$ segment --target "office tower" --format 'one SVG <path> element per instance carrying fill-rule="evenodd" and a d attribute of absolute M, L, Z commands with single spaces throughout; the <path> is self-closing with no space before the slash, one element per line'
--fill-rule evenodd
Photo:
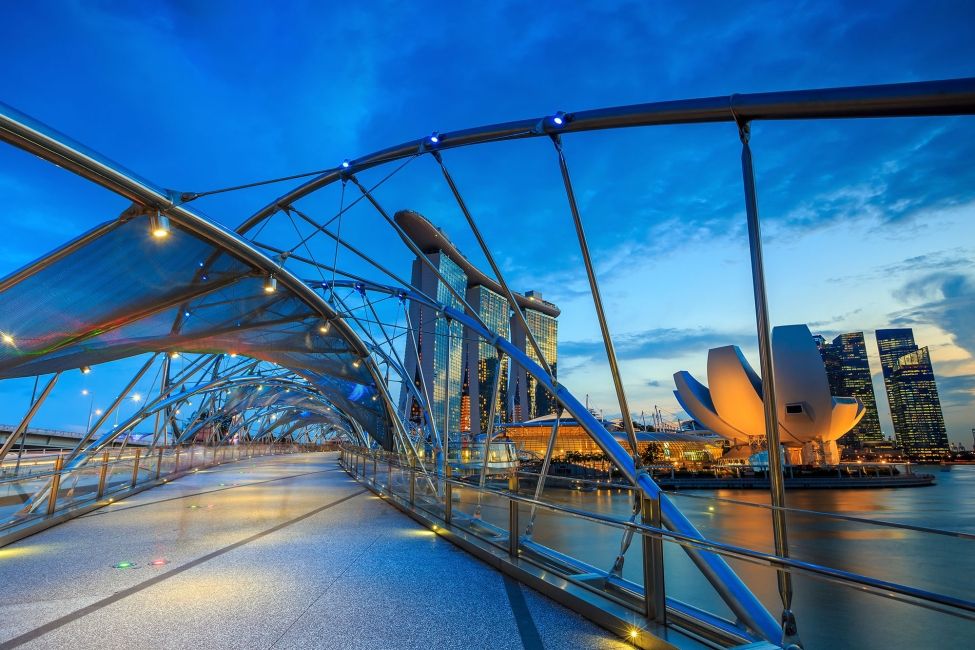
<path fill-rule="evenodd" d="M 557 377 L 557 316 L 559 312 L 555 305 L 544 300 L 540 292 L 530 290 L 525 294 L 530 304 L 523 309 L 525 320 L 545 359 Z M 521 420 L 526 421 L 554 412 L 556 408 L 556 402 L 553 396 L 532 376 L 515 363 L 513 383 L 518 393 L 514 403 L 519 407 Z M 512 343 L 526 351 L 527 356 L 537 363 L 539 361 L 533 346 L 528 341 L 524 329 L 516 318 L 512 318 L 511 323 Z"/>
<path fill-rule="evenodd" d="M 838 440 L 839 444 L 858 448 L 865 442 L 878 442 L 883 440 L 864 337 L 862 332 L 843 333 L 836 337 L 829 343 L 820 335 L 814 337 L 824 361 L 831 394 L 838 397 L 857 397 L 863 403 L 866 411 L 864 416 L 856 426 Z"/>
<path fill-rule="evenodd" d="M 525 370 L 511 371 L 512 364 L 506 355 L 499 364 L 496 348 L 474 332 L 438 317 L 434 309 L 410 303 L 410 332 L 404 364 L 408 375 L 422 392 L 424 381 L 431 396 L 438 431 L 443 428 L 444 403 L 449 402 L 449 429 L 452 436 L 467 430 L 476 435 L 486 430 L 494 381 L 498 376 L 497 421 L 517 419 L 513 404 L 534 404 L 529 412 L 541 415 L 554 410 L 554 403 L 533 379 L 525 379 Z M 489 329 L 524 350 L 527 342 L 523 332 L 519 338 L 512 328 L 511 308 L 501 286 L 474 266 L 439 229 L 415 211 L 399 211 L 394 218 L 403 231 L 448 281 Z M 534 291 L 527 295 L 513 294 L 548 361 L 555 368 L 558 308 Z M 464 307 L 427 266 L 418 259 L 413 262 L 412 284 L 426 294 L 463 312 Z M 401 395 L 401 410 L 417 423 L 422 421 L 421 410 L 406 385 Z M 420 365 L 416 363 L 417 354 L 412 349 L 412 336 L 419 340 Z M 511 397 L 515 386 L 529 388 L 524 395 Z M 528 355 L 534 359 L 535 355 L 529 344 Z M 449 368 L 449 387 L 445 385 Z"/>
<path fill-rule="evenodd" d="M 910 458 L 925 461 L 937 461 L 950 452 L 944 420 L 928 348 L 917 348 L 911 328 L 876 330 L 878 347 L 895 434 L 898 444 Z"/>
<path fill-rule="evenodd" d="M 404 365 L 407 375 L 430 400 L 435 428 L 443 435 L 445 423 L 451 436 L 460 431 L 464 328 L 460 323 L 450 320 L 433 308 L 411 300 L 409 304 L 409 325 L 412 331 L 407 338 Z M 411 283 L 425 294 L 448 306 L 461 310 L 463 305 L 431 268 L 417 259 L 413 262 Z M 464 296 L 468 276 L 450 257 L 437 251 L 425 254 L 431 264 L 455 291 Z M 419 406 L 405 386 L 400 398 L 401 410 L 418 423 L 422 421 Z M 418 349 L 418 354 L 411 348 L 414 342 Z"/>
<path fill-rule="evenodd" d="M 469 384 L 470 404 L 470 429 L 473 434 L 486 432 L 490 410 L 490 401 L 495 381 L 498 380 L 498 391 L 495 406 L 496 421 L 507 422 L 510 418 L 508 411 L 508 374 L 509 360 L 506 355 L 499 364 L 497 351 L 490 343 L 471 333 L 467 337 L 465 359 Z M 483 322 L 493 331 L 505 338 L 509 337 L 509 317 L 510 309 L 507 300 L 500 294 L 481 284 L 470 286 L 467 292 L 467 303 L 476 311 Z"/>

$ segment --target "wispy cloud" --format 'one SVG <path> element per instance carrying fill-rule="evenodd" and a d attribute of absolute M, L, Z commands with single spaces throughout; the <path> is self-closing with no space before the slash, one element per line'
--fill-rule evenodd
<path fill-rule="evenodd" d="M 909 326 L 917 324 L 934 323 L 950 334 L 958 346 L 975 356 L 975 276 L 953 272 L 937 272 L 927 274 L 908 282 L 895 293 L 896 297 L 905 302 L 922 302 L 895 314 L 891 321 L 894 325 Z"/>
<path fill-rule="evenodd" d="M 739 343 L 748 339 L 748 334 L 699 329 L 655 328 L 636 333 L 618 336 L 614 341 L 617 357 L 621 360 L 650 359 L 675 359 L 695 352 L 705 356 L 709 348 Z M 560 354 L 569 357 L 593 358 L 605 354 L 604 342 L 597 340 L 589 341 L 568 341 L 560 343 Z"/>

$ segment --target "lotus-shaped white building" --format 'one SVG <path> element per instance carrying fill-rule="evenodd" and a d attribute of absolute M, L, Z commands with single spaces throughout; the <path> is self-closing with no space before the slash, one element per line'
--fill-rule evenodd
<path fill-rule="evenodd" d="M 858 423 L 865 413 L 864 405 L 856 397 L 837 397 L 831 395 L 823 360 L 806 325 L 791 325 L 772 328 L 773 369 L 776 385 L 777 415 L 782 445 L 802 454 L 790 454 L 793 462 L 818 463 L 834 463 L 839 461 L 835 441 Z M 757 445 L 765 436 L 762 379 L 751 367 L 737 346 L 725 346 L 709 350 L 707 368 L 708 386 L 703 385 L 686 371 L 675 372 L 676 397 L 685 411 L 706 428 L 732 441 L 734 445 Z"/>

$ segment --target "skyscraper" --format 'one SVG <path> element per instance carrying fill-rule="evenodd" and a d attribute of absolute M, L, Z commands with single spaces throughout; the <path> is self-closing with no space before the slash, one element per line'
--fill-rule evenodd
<path fill-rule="evenodd" d="M 938 460 L 949 452 L 949 447 L 944 419 L 929 353 L 927 348 L 917 348 L 911 328 L 877 329 L 876 334 L 887 395 L 897 442 L 909 457 L 929 461 Z"/>
<path fill-rule="evenodd" d="M 557 374 L 557 318 L 552 313 L 554 305 L 542 299 L 542 293 L 535 291 L 527 291 L 526 296 L 530 301 L 530 306 L 523 309 L 525 320 L 541 351 L 553 372 Z M 553 412 L 557 409 L 555 399 L 536 379 L 515 363 L 512 383 L 517 393 L 517 401 L 512 395 L 512 401 L 520 407 L 520 420 L 527 421 Z M 538 364 L 539 360 L 532 345 L 527 340 L 526 333 L 518 320 L 514 317 L 511 322 L 512 343 L 526 351 L 527 356 Z"/>
<path fill-rule="evenodd" d="M 856 397 L 865 405 L 865 415 L 853 429 L 838 440 L 841 445 L 859 447 L 865 442 L 878 442 L 883 440 L 864 337 L 862 332 L 843 333 L 836 337 L 829 344 L 821 335 L 814 336 L 823 358 L 832 395 L 839 397 Z"/>
<path fill-rule="evenodd" d="M 475 435 L 486 430 L 494 381 L 498 377 L 498 395 L 495 410 L 500 421 L 511 421 L 515 416 L 512 397 L 514 386 L 528 386 L 524 370 L 520 368 L 520 381 L 506 355 L 499 364 L 496 348 L 473 332 L 454 322 L 448 327 L 444 318 L 438 318 L 435 310 L 412 303 L 410 309 L 412 335 L 421 341 L 419 367 L 409 341 L 404 365 L 408 374 L 422 391 L 421 375 L 430 393 L 438 431 L 443 428 L 444 403 L 449 402 L 449 423 L 451 436 L 467 428 Z M 499 284 L 476 268 L 449 240 L 444 233 L 417 212 L 401 211 L 395 214 L 395 221 L 467 303 L 489 329 L 512 342 L 524 351 L 526 342 L 523 331 L 519 340 L 513 329 L 510 306 Z M 521 308 L 547 359 L 555 367 L 558 308 L 533 291 L 527 295 L 515 294 L 515 299 Z M 426 265 L 415 259 L 413 266 L 412 284 L 437 300 L 463 311 L 463 306 Z M 543 390 L 532 378 L 530 391 L 520 398 L 522 404 L 536 404 L 531 413 L 544 414 L 555 408 Z M 405 386 L 401 398 L 401 407 L 418 423 L 421 416 L 419 407 Z M 449 357 L 449 387 L 445 384 Z"/>
<path fill-rule="evenodd" d="M 411 301 L 409 309 L 410 327 L 418 349 L 418 355 L 411 349 L 414 341 L 407 341 L 407 352 L 404 358 L 405 371 L 422 393 L 424 388 L 429 399 L 436 429 L 442 433 L 446 422 L 450 434 L 460 431 L 461 392 L 463 381 L 463 349 L 464 327 L 459 323 L 448 319 L 430 307 Z M 425 294 L 450 307 L 463 309 L 461 302 L 427 265 L 414 259 L 411 283 Z M 462 295 L 466 292 L 467 277 L 463 270 L 449 257 L 438 250 L 425 255 L 431 264 L 455 291 Z M 400 397 L 402 411 L 410 414 L 413 419 L 420 421 L 420 409 L 405 386 Z"/>
<path fill-rule="evenodd" d="M 495 380 L 499 382 L 495 410 L 496 418 L 506 422 L 510 419 L 507 396 L 508 360 L 506 356 L 499 363 L 497 351 L 491 344 L 469 332 L 466 343 L 465 360 L 469 384 L 471 419 L 470 432 L 477 434 L 487 430 L 491 396 Z M 509 302 L 501 295 L 483 284 L 470 286 L 467 292 L 467 301 L 487 326 L 504 338 L 509 337 Z"/>

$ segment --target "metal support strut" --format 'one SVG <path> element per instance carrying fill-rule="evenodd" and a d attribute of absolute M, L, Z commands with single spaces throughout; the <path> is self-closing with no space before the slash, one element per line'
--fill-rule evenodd
<path fill-rule="evenodd" d="M 591 293 L 617 396 L 624 428 L 631 448 L 634 465 L 638 470 L 642 464 L 638 449 L 635 431 L 622 381 L 614 346 L 606 318 L 601 296 L 584 230 L 559 136 L 553 134 L 552 138 L 557 154 L 561 173 L 573 221 L 586 271 Z"/>
<path fill-rule="evenodd" d="M 776 554 L 784 558 L 789 557 L 785 510 L 783 467 L 778 426 L 774 376 L 760 227 L 754 172 L 750 144 L 750 128 L 748 122 L 739 122 L 739 134 L 742 144 L 742 170 L 748 231 L 762 383 L 762 392 L 768 453 L 774 541 Z M 782 647 L 787 648 L 801 648 L 795 617 L 791 609 L 793 593 L 791 575 L 787 570 L 780 568 L 777 572 L 778 589 L 783 606 L 782 619 Z"/>

